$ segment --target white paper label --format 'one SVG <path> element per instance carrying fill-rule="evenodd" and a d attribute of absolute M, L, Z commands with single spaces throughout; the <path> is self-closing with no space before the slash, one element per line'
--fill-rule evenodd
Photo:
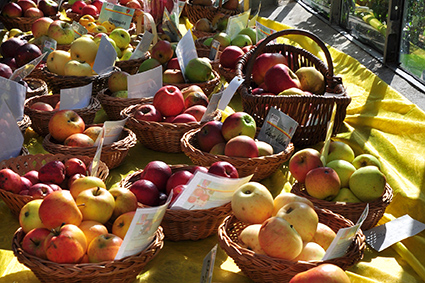
<path fill-rule="evenodd" d="M 76 109 L 81 109 L 86 107 L 89 105 L 92 94 L 92 83 L 81 87 L 62 89 L 60 91 L 60 110 L 69 109 L 73 110 Z"/>
<path fill-rule="evenodd" d="M 129 60 L 142 58 L 146 56 L 146 52 L 148 51 L 150 46 L 152 42 L 154 37 L 153 34 L 148 31 L 145 31 L 141 40 L 133 52 Z"/>
<path fill-rule="evenodd" d="M 231 81 L 224 91 L 221 99 L 219 103 L 218 109 L 223 110 L 227 107 L 233 96 L 236 91 L 239 87 L 244 81 L 244 79 L 238 76 L 235 76 Z"/>
<path fill-rule="evenodd" d="M 189 29 L 185 35 L 183 37 L 178 43 L 175 50 L 178 61 L 183 75 L 184 77 L 185 69 L 189 61 L 193 59 L 198 57 L 196 49 L 191 30 Z"/>
<path fill-rule="evenodd" d="M 226 27 L 226 32 L 232 40 L 236 37 L 241 30 L 247 27 L 248 22 L 250 13 L 250 9 L 248 11 L 238 14 L 229 17 L 228 22 L 227 29 Z"/>
<path fill-rule="evenodd" d="M 100 74 L 105 70 L 111 69 L 113 67 L 117 57 L 117 53 L 115 49 L 109 41 L 107 40 L 105 35 L 102 35 L 99 45 L 95 60 L 93 67 L 93 70 L 98 74 Z"/>
<path fill-rule="evenodd" d="M 2 148 L 0 152 L 0 161 L 9 159 L 10 158 L 18 156 L 20 154 L 24 140 L 24 138 L 14 116 L 13 115 L 6 102 L 2 99 L 0 101 L 0 143 Z"/>
<path fill-rule="evenodd" d="M 7 104 L 14 117 L 16 118 L 16 121 L 20 121 L 23 119 L 24 111 L 24 106 L 26 95 L 27 88 L 24 86 L 14 81 L 5 78 L 0 76 L 0 96 Z"/>
<path fill-rule="evenodd" d="M 161 88 L 163 83 L 162 78 L 163 73 L 162 72 L 162 66 L 158 66 L 153 69 L 149 70 L 133 75 L 128 76 L 127 80 L 128 86 L 128 98 L 134 98 L 153 97 L 157 91 Z"/>
<path fill-rule="evenodd" d="M 201 275 L 200 283 L 209 283 L 212 281 L 214 265 L 216 257 L 217 249 L 217 243 L 205 257 L 203 261 L 203 265 Z"/>

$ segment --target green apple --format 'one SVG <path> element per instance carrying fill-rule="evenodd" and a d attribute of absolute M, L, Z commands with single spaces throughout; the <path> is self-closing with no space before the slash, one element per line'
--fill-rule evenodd
<path fill-rule="evenodd" d="M 346 161 L 351 162 L 353 161 L 355 156 L 354 152 L 351 147 L 347 144 L 341 141 L 331 141 L 329 145 L 329 149 L 328 154 L 326 161 L 326 163 L 328 163 L 333 160 L 341 159 Z"/>
<path fill-rule="evenodd" d="M 157 60 L 153 58 L 149 58 L 145 60 L 140 64 L 138 71 L 140 73 L 149 70 L 154 69 L 156 67 L 161 66 L 161 63 Z"/>
<path fill-rule="evenodd" d="M 75 34 L 71 24 L 61 20 L 54 20 L 49 26 L 47 33 L 48 36 L 53 39 L 56 40 L 57 44 L 71 44 L 74 40 L 74 38 Z"/>
<path fill-rule="evenodd" d="M 128 98 L 128 90 L 119 90 L 121 91 L 117 91 L 113 93 L 112 94 L 113 97 L 124 98 Z"/>
<path fill-rule="evenodd" d="M 373 165 L 367 165 L 369 166 L 362 167 L 356 170 L 351 176 L 349 182 L 349 187 L 354 194 L 363 202 L 369 202 L 375 200 L 381 196 L 384 192 L 386 184 L 386 177 L 377 167 Z"/>
<path fill-rule="evenodd" d="M 211 47 L 211 46 L 213 39 L 214 38 L 210 37 L 206 39 L 203 41 L 203 43 L 204 45 L 210 47 Z"/>
<path fill-rule="evenodd" d="M 359 199 L 358 199 L 348 187 L 342 187 L 336 197 L 331 201 L 335 202 L 339 202 L 354 203 L 358 203 L 363 202 Z"/>
<path fill-rule="evenodd" d="M 259 156 L 266 156 L 273 155 L 273 147 L 268 143 L 263 141 L 255 140 L 255 142 L 257 146 L 259 154 Z"/>
<path fill-rule="evenodd" d="M 127 48 L 131 41 L 131 37 L 128 31 L 122 28 L 116 28 L 109 34 L 109 38 L 111 38 L 115 42 L 117 47 L 121 49 L 123 49 Z"/>
<path fill-rule="evenodd" d="M 357 156 L 356 156 L 352 162 L 352 163 L 356 169 L 360 169 L 358 168 L 362 167 L 369 165 L 372 165 L 377 166 L 380 170 L 381 168 L 381 164 L 379 160 L 374 156 L 370 154 L 361 154 Z"/>
<path fill-rule="evenodd" d="M 113 93 L 124 90 L 128 90 L 128 86 L 127 79 L 129 75 L 129 73 L 122 71 L 114 71 L 110 77 L 109 75 L 108 82 L 108 89 Z"/>
<path fill-rule="evenodd" d="M 199 57 L 201 58 L 195 58 L 190 60 L 187 64 L 185 68 L 184 74 L 187 80 L 192 83 L 197 83 L 206 82 L 210 80 L 213 73 L 212 70 L 212 66 L 208 58 L 204 57 Z"/>
<path fill-rule="evenodd" d="M 91 220 L 96 221 L 103 224 L 107 222 L 111 217 L 113 213 L 115 205 L 115 200 L 113 195 L 107 190 L 103 188 L 99 187 L 95 187 L 83 191 L 78 195 L 75 201 L 83 216 L 83 220 Z"/>
<path fill-rule="evenodd" d="M 254 28 L 250 27 L 247 27 L 243 29 L 238 33 L 240 34 L 244 34 L 249 36 L 251 40 L 252 44 L 256 44 L 256 36 L 257 38 L 256 30 Z"/>
<path fill-rule="evenodd" d="M 19 223 L 25 233 L 27 233 L 31 230 L 35 228 L 45 228 L 44 224 L 42 223 L 38 213 L 40 205 L 43 200 L 44 199 L 35 199 L 27 203 L 21 208 L 19 216 Z"/>
<path fill-rule="evenodd" d="M 335 170 L 337 173 L 340 179 L 341 185 L 341 187 L 348 187 L 348 183 L 351 176 L 356 170 L 356 169 L 353 164 L 345 160 L 333 160 L 327 163 L 326 166 L 331 168 Z"/>
<path fill-rule="evenodd" d="M 239 34 L 232 40 L 231 41 L 231 45 L 233 45 L 238 46 L 242 48 L 242 47 L 252 45 L 252 43 L 251 38 L 247 35 L 243 34 Z"/>
<path fill-rule="evenodd" d="M 231 41 L 231 39 L 228 34 L 224 33 L 225 32 L 221 32 L 214 35 L 213 38 L 214 39 L 220 42 L 220 47 L 224 48 L 230 45 Z"/>

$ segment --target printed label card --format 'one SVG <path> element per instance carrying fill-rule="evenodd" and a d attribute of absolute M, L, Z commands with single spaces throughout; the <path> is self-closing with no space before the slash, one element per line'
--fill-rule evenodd
<path fill-rule="evenodd" d="M 75 36 L 73 37 L 76 39 L 88 33 L 87 29 L 79 23 L 74 21 L 72 23 L 72 27 L 74 31 Z"/>
<path fill-rule="evenodd" d="M 212 281 L 214 265 L 216 257 L 218 244 L 217 246 L 217 243 L 205 257 L 203 261 L 203 267 L 202 267 L 200 283 L 211 283 Z"/>
<path fill-rule="evenodd" d="M 263 25 L 257 21 L 256 21 L 255 25 L 256 31 L 256 41 L 258 42 L 263 39 L 264 39 L 273 33 L 277 32 L 276 31 L 276 30 L 270 28 Z M 275 39 L 270 42 L 272 43 L 276 43 L 276 39 Z"/>
<path fill-rule="evenodd" d="M 227 26 L 226 31 L 226 32 L 232 40 L 236 37 L 241 30 L 247 27 L 248 22 L 250 13 L 250 10 L 247 11 L 233 16 L 229 17 Z"/>
<path fill-rule="evenodd" d="M 169 36 L 171 38 L 171 42 L 177 42 L 181 40 L 182 36 L 182 35 L 178 27 L 179 27 L 178 20 L 177 16 L 173 14 L 171 16 L 167 9 L 164 9 L 163 15 L 162 28 L 165 34 Z M 177 24 L 176 22 L 174 19 L 177 19 Z"/>
<path fill-rule="evenodd" d="M 124 6 L 118 5 L 111 3 L 105 2 L 100 12 L 99 17 L 99 21 L 102 23 L 106 21 L 110 21 L 112 23 L 117 27 L 121 27 L 127 30 L 129 29 L 131 24 L 135 9 L 129 8 Z"/>
<path fill-rule="evenodd" d="M 19 68 L 14 71 L 9 79 L 13 81 L 18 82 L 27 77 L 38 65 L 47 55 L 47 52 L 44 53 L 23 66 Z"/>
<path fill-rule="evenodd" d="M 90 102 L 92 94 L 92 83 L 81 87 L 62 89 L 60 91 L 60 110 L 69 109 L 73 110 L 76 109 L 80 109 L 84 108 L 88 106 Z"/>

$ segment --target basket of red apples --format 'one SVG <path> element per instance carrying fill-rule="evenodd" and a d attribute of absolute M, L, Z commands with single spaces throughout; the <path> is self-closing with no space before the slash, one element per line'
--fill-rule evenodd
<path fill-rule="evenodd" d="M 297 180 L 293 186 L 291 192 L 309 199 L 316 207 L 329 209 L 336 213 L 340 214 L 354 222 L 357 222 L 368 203 L 369 209 L 368 215 L 362 225 L 362 230 L 367 230 L 375 226 L 385 213 L 385 209 L 391 202 L 393 197 L 393 193 L 392 189 L 386 181 L 386 177 L 382 170 L 382 165 L 378 158 L 371 154 L 363 153 L 356 155 L 350 145 L 341 141 L 334 140 L 329 143 L 329 152 L 324 165 L 320 153 L 317 149 L 311 148 L 305 148 L 296 152 L 291 158 L 288 165 L 292 176 Z"/>
<path fill-rule="evenodd" d="M 31 118 L 32 124 L 31 126 L 34 131 L 41 136 L 46 136 L 49 132 L 48 125 L 51 118 L 59 109 L 60 105 L 60 97 L 59 93 L 54 95 L 48 95 L 31 97 L 25 101 L 24 109 L 24 113 L 28 115 Z M 101 109 L 101 105 L 98 99 L 94 97 L 90 97 L 90 102 L 88 106 L 80 109 L 73 110 L 83 119 L 86 124 L 92 124 L 94 120 L 96 113 Z"/>
<path fill-rule="evenodd" d="M 180 140 L 186 132 L 200 127 L 207 122 L 200 122 L 207 109 L 208 98 L 198 86 L 194 86 L 186 88 L 181 91 L 175 86 L 169 85 L 161 88 L 157 91 L 153 98 L 152 103 L 143 103 L 127 107 L 121 113 L 122 118 L 128 118 L 126 125 L 136 134 L 138 140 L 145 146 L 153 150 L 164 152 L 181 152 Z M 211 113 L 210 120 L 220 120 L 221 116 L 221 112 L 217 110 Z"/>
<path fill-rule="evenodd" d="M 98 137 L 102 132 L 103 128 L 103 124 L 85 124 L 84 120 L 73 110 L 61 110 L 56 112 L 51 118 L 48 125 L 49 133 L 45 137 L 42 144 L 43 148 L 50 153 L 57 154 L 61 153 L 64 154 L 85 155 L 93 158 L 98 148 L 95 142 Z M 124 127 L 116 141 L 110 144 L 104 144 L 102 148 L 100 159 L 111 169 L 119 166 L 127 155 L 128 151 L 135 146 L 137 141 L 136 136 L 130 129 Z"/>
<path fill-rule="evenodd" d="M 173 195 L 170 205 L 174 202 L 185 188 L 187 184 L 197 170 L 213 174 L 224 177 L 235 178 L 239 177 L 237 170 L 234 166 L 226 162 L 218 162 L 207 168 L 202 166 L 181 164 L 177 165 L 169 165 L 162 161 L 150 161 L 143 170 L 137 171 L 129 175 L 120 182 L 120 187 L 126 188 L 134 193 L 137 197 L 140 203 L 147 206 L 154 206 L 162 204 L 166 201 L 168 195 L 173 191 Z M 217 232 L 217 228 L 231 211 L 230 203 L 207 209 L 199 209 L 193 210 L 183 209 L 179 210 L 167 209 L 161 224 L 165 234 L 165 238 L 172 241 L 193 240 L 203 239 Z M 208 195 L 199 194 L 199 198 L 208 197 Z"/>
<path fill-rule="evenodd" d="M 91 166 L 92 158 L 85 156 L 74 156 L 66 154 L 42 154 L 30 155 L 26 154 L 0 162 L 0 197 L 10 209 L 14 215 L 18 216 L 23 206 L 31 200 L 43 198 L 50 193 L 56 190 L 63 189 L 69 189 L 69 184 L 73 182 L 76 178 L 88 175 L 88 168 Z M 100 162 L 98 170 L 94 177 L 100 180 L 105 180 L 109 174 L 109 170 L 105 163 Z"/>
<path fill-rule="evenodd" d="M 274 33 L 262 41 L 254 48 L 242 56 L 237 64 L 236 74 L 244 77 L 245 81 L 239 89 L 242 100 L 243 109 L 254 117 L 259 127 L 263 124 L 270 108 L 274 107 L 288 115 L 297 121 L 299 125 L 292 139 L 293 143 L 297 146 L 303 146 L 312 145 L 324 140 L 334 105 L 336 103 L 337 107 L 334 123 L 333 134 L 337 133 L 345 118 L 347 107 L 351 101 L 343 85 L 340 77 L 334 76 L 333 63 L 330 53 L 325 44 L 316 36 L 308 31 L 289 29 Z M 310 39 L 321 48 L 326 58 L 326 63 L 306 50 L 294 46 L 283 44 L 268 44 L 273 40 L 285 35 L 300 35 Z"/>
<path fill-rule="evenodd" d="M 258 133 L 255 121 L 250 115 L 244 112 L 235 112 L 227 117 L 223 122 L 219 121 L 211 121 L 206 123 L 199 128 L 191 130 L 185 133 L 181 140 L 181 147 L 183 151 L 191 160 L 195 164 L 205 166 L 209 166 L 217 161 L 227 161 L 236 167 L 241 177 L 244 177 L 253 174 L 252 180 L 259 181 L 269 176 L 281 167 L 283 163 L 289 159 L 294 150 L 293 144 L 289 143 L 286 149 L 278 153 L 274 153 L 271 145 L 265 142 L 254 139 Z"/>
<path fill-rule="evenodd" d="M 334 264 L 344 270 L 355 264 L 362 259 L 366 245 L 364 235 L 361 229 L 353 232 L 348 242 L 345 253 L 341 253 L 339 257 L 322 260 L 334 240 L 339 229 L 354 226 L 353 222 L 327 209 L 320 209 L 316 207 L 307 199 L 284 191 L 274 198 L 265 186 L 256 182 L 248 182 L 237 189 L 233 195 L 231 203 L 233 215 L 227 217 L 219 228 L 218 233 L 219 243 L 221 247 L 235 262 L 244 274 L 256 282 L 289 282 L 296 274 L 306 271 L 323 264 Z M 321 280 L 317 282 L 328 282 L 328 280 Z"/>

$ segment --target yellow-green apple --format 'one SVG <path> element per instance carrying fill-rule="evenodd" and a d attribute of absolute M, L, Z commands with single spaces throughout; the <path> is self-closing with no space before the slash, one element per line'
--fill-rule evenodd
<path fill-rule="evenodd" d="M 315 234 L 313 237 L 312 241 L 317 243 L 318 244 L 326 251 L 329 247 L 332 242 L 335 238 L 336 237 L 336 233 L 327 225 L 323 223 L 319 222 L 317 226 L 317 229 Z"/>
<path fill-rule="evenodd" d="M 17 67 L 20 67 L 26 64 L 42 55 L 40 48 L 36 45 L 31 43 L 26 43 L 18 48 L 14 57 Z"/>
<path fill-rule="evenodd" d="M 223 122 L 214 120 L 215 121 L 210 121 L 204 124 L 201 128 L 196 134 L 196 137 L 201 151 L 208 152 L 217 144 L 226 142 L 222 134 L 222 123 Z"/>
<path fill-rule="evenodd" d="M 47 259 L 46 253 L 44 247 L 44 242 L 47 237 L 50 233 L 50 230 L 49 230 L 45 228 L 34 228 L 26 233 L 22 241 L 21 245 L 23 250 L 28 253 L 41 259 Z"/>
<path fill-rule="evenodd" d="M 189 107 L 182 113 L 185 114 L 189 114 L 193 116 L 197 122 L 200 122 L 205 113 L 206 113 L 207 107 L 203 105 L 194 105 Z"/>
<path fill-rule="evenodd" d="M 231 41 L 231 39 L 228 34 L 227 34 L 224 32 L 218 32 L 220 33 L 216 33 L 213 37 L 213 39 L 218 41 L 220 42 L 220 46 L 224 48 L 230 45 Z"/>
<path fill-rule="evenodd" d="M 287 65 L 287 60 L 285 56 L 283 54 L 279 53 L 264 53 L 262 54 L 261 54 L 255 59 L 253 67 L 252 76 L 253 76 L 253 80 L 259 87 L 264 81 L 264 77 L 266 73 L 269 69 L 277 64 L 283 64 Z"/>
<path fill-rule="evenodd" d="M 109 38 L 110 38 L 115 41 L 117 47 L 121 49 L 123 49 L 127 48 L 131 41 L 131 38 L 129 32 L 123 28 L 116 28 L 109 34 Z"/>
<path fill-rule="evenodd" d="M 369 202 L 377 199 L 382 196 L 385 190 L 386 183 L 386 179 L 385 174 L 381 172 L 377 166 L 371 165 L 361 167 L 354 172 L 351 176 L 349 182 L 349 188 L 354 194 L 357 198 L 364 202 Z"/>
<path fill-rule="evenodd" d="M 54 191 L 51 186 L 48 185 L 43 183 L 38 183 L 29 187 L 28 192 L 27 194 L 31 196 L 36 199 L 41 199 L 45 197 Z"/>
<path fill-rule="evenodd" d="M 224 120 L 221 131 L 226 141 L 228 141 L 232 138 L 241 135 L 245 135 L 250 137 L 254 139 L 256 132 L 256 122 L 252 116 L 245 112 L 240 111 L 231 114 Z"/>
<path fill-rule="evenodd" d="M 99 16 L 99 12 L 97 7 L 91 4 L 88 4 L 82 8 L 81 13 L 83 15 L 90 15 L 94 17 L 98 17 Z"/>
<path fill-rule="evenodd" d="M 100 235 L 109 233 L 108 232 L 108 230 L 105 225 L 97 221 L 91 220 L 85 220 L 81 222 L 81 223 L 78 227 L 81 229 L 85 236 L 86 237 L 87 245 L 88 246 L 94 238 Z"/>
<path fill-rule="evenodd" d="M 114 220 L 112 227 L 112 234 L 119 236 L 123 240 L 125 236 L 132 221 L 135 214 L 135 211 L 129 211 L 117 216 L 119 217 Z"/>
<path fill-rule="evenodd" d="M 366 153 L 356 156 L 352 162 L 353 166 L 357 169 L 369 165 L 374 165 L 381 169 L 381 162 L 376 157 L 371 154 L 367 154 Z"/>
<path fill-rule="evenodd" d="M 340 180 L 338 175 L 334 169 L 327 167 L 319 167 L 309 171 L 305 178 L 305 187 L 308 194 L 313 197 L 319 199 L 327 200 L 331 200 L 339 193 L 341 186 Z"/>
<path fill-rule="evenodd" d="M 183 113 L 176 115 L 171 121 L 171 123 L 182 123 L 197 122 L 196 118 L 192 115 L 187 113 Z"/>
<path fill-rule="evenodd" d="M 260 254 L 266 254 L 262 249 L 259 243 L 258 236 L 260 229 L 262 225 L 260 224 L 253 224 L 244 228 L 238 237 L 238 243 L 243 247 L 253 251 L 254 252 Z"/>
<path fill-rule="evenodd" d="M 1 15 L 10 18 L 22 17 L 23 14 L 22 9 L 17 3 L 11 2 L 7 2 L 2 8 Z"/>
<path fill-rule="evenodd" d="M 145 179 L 141 179 L 133 183 L 129 188 L 129 189 L 136 197 L 138 202 L 139 202 L 145 205 L 152 206 L 157 206 L 159 203 L 159 199 L 160 193 L 158 189 L 154 183 L 150 181 Z"/>
<path fill-rule="evenodd" d="M 186 185 L 193 176 L 193 172 L 192 174 L 189 170 L 182 170 L 175 172 L 168 178 L 166 186 L 166 194 L 169 195 L 172 189 L 177 186 L 180 185 Z"/>
<path fill-rule="evenodd" d="M 153 104 L 159 111 L 163 116 L 175 116 L 183 112 L 185 108 L 184 99 L 180 89 L 175 86 L 171 85 L 165 85 L 158 90 L 155 94 L 153 100 Z"/>
<path fill-rule="evenodd" d="M 291 175 L 300 183 L 304 183 L 306 175 L 311 170 L 315 168 L 321 167 L 323 166 L 322 162 L 320 158 L 321 156 L 319 151 L 313 148 L 306 148 L 298 151 L 293 154 L 290 159 L 288 165 Z"/>
<path fill-rule="evenodd" d="M 41 205 L 42 199 L 34 199 L 25 204 L 21 209 L 19 215 L 19 223 L 25 233 L 27 233 L 33 229 L 38 228 L 45 228 L 44 224 L 42 223 L 38 213 L 40 205 Z"/>
<path fill-rule="evenodd" d="M 285 96 L 292 95 L 308 95 L 308 93 L 300 89 L 295 87 L 290 87 L 292 88 L 289 88 L 279 93 L 278 95 L 287 95 Z"/>
<path fill-rule="evenodd" d="M 75 111 L 71 110 L 60 110 L 55 113 L 50 119 L 48 125 L 49 132 L 53 138 L 57 141 L 61 143 L 69 136 L 75 133 L 82 133 L 85 129 L 85 123 L 83 119 Z"/>
<path fill-rule="evenodd" d="M 251 224 L 260 224 L 272 216 L 273 206 L 273 199 L 272 195 L 268 189 L 263 184 L 256 182 L 248 182 L 237 189 L 232 196 L 231 205 L 233 213 L 240 221 L 245 222 Z"/>
<path fill-rule="evenodd" d="M 73 198 L 76 199 L 79 194 L 83 191 L 87 189 L 98 187 L 105 188 L 106 190 L 106 186 L 103 180 L 98 177 L 94 176 L 85 176 L 74 181 L 70 187 L 69 186 L 69 190 Z"/>
<path fill-rule="evenodd" d="M 256 146 L 257 144 L 258 152 L 258 156 L 264 156 L 273 155 L 273 147 L 268 143 L 263 141 L 255 140 Z"/>
<path fill-rule="evenodd" d="M 102 33 L 107 33 L 107 28 L 101 25 L 97 25 L 91 29 L 91 33 L 95 34 Z M 122 56 L 122 51 L 123 50 L 119 49 L 119 52 L 117 52 L 117 58 L 118 56 L 119 54 L 121 58 Z M 117 51 L 117 49 L 115 50 Z"/>
<path fill-rule="evenodd" d="M 140 175 L 140 179 L 145 179 L 150 181 L 154 183 L 159 191 L 164 192 L 166 192 L 166 187 L 167 181 L 172 174 L 173 173 L 170 166 L 166 163 L 164 161 L 156 160 L 148 163 L 143 170 Z"/>
<path fill-rule="evenodd" d="M 193 85 L 189 85 L 189 86 L 182 89 L 181 90 L 183 96 L 186 100 L 186 98 L 191 92 L 197 92 L 204 93 L 203 89 L 199 86 L 195 84 L 191 84 Z"/>
<path fill-rule="evenodd" d="M 208 173 L 213 174 L 219 176 L 230 178 L 239 178 L 239 175 L 236 167 L 232 164 L 226 161 L 217 161 L 210 165 L 210 166 L 208 170 Z"/>
<path fill-rule="evenodd" d="M 91 66 L 89 63 L 82 61 L 72 60 L 72 59 L 66 63 L 64 67 L 64 75 L 67 76 L 91 76 L 93 75 L 93 71 Z"/>
<path fill-rule="evenodd" d="M 109 191 L 112 195 L 113 196 L 115 201 L 115 205 L 112 216 L 111 215 L 111 220 L 114 220 L 121 215 L 127 212 L 134 211 L 137 209 L 138 205 L 137 199 L 135 195 L 129 190 L 125 188 L 119 187 L 114 187 L 109 190 Z"/>
<path fill-rule="evenodd" d="M 157 60 L 153 58 L 149 58 L 145 60 L 140 64 L 140 65 L 138 69 L 138 73 L 140 73 L 149 70 L 154 69 L 156 67 L 161 66 L 161 63 Z"/>
<path fill-rule="evenodd" d="M 162 64 L 164 64 L 170 60 L 173 57 L 174 51 L 172 47 L 170 42 L 166 40 L 159 40 L 151 49 L 151 57 L 155 59 Z"/>
<path fill-rule="evenodd" d="M 178 69 L 166 69 L 163 73 L 163 83 L 166 84 L 181 84 L 185 83 L 185 82 L 182 71 Z"/>
<path fill-rule="evenodd" d="M 24 11 L 24 13 L 23 16 L 29 18 L 40 18 L 44 16 L 43 12 L 39 9 L 35 7 L 31 7 Z"/>
<path fill-rule="evenodd" d="M 107 222 L 111 217 L 114 210 L 115 204 L 115 200 L 111 193 L 107 189 L 99 187 L 95 187 L 83 191 L 79 193 L 75 201 L 83 216 L 83 220 L 92 220 L 97 221 L 103 224 Z"/>
<path fill-rule="evenodd" d="M 113 73 L 112 74 L 108 79 L 108 88 L 112 93 L 123 90 L 127 90 L 128 88 L 127 89 L 128 84 L 127 83 L 127 79 L 130 74 L 124 71 L 117 71 Z"/>
<path fill-rule="evenodd" d="M 60 50 L 54 50 L 48 55 L 46 63 L 47 67 L 47 69 L 51 72 L 61 76 L 65 75 L 65 65 L 71 60 L 71 56 L 69 52 L 68 51 Z"/>
<path fill-rule="evenodd" d="M 52 39 L 56 40 L 57 44 L 71 44 L 74 40 L 74 38 L 75 34 L 71 24 L 61 20 L 54 20 L 49 26 L 47 34 Z"/>
<path fill-rule="evenodd" d="M 55 1 L 51 0 L 39 0 L 38 3 L 38 8 L 43 12 L 44 16 L 54 16 L 57 14 L 58 10 L 58 5 Z"/>
<path fill-rule="evenodd" d="M 350 279 L 343 269 L 336 265 L 328 263 L 324 263 L 302 272 L 296 274 L 288 283 L 321 283 L 325 282 L 342 283 L 350 283 L 351 281 Z"/>
<path fill-rule="evenodd" d="M 75 1 L 71 6 L 71 9 L 73 13 L 82 14 L 83 14 L 82 11 L 83 7 L 85 7 L 87 5 L 86 2 L 85 2 L 81 0 L 77 0 L 79 1 Z"/>
<path fill-rule="evenodd" d="M 347 187 L 342 187 L 339 192 L 332 201 L 335 202 L 355 203 L 359 203 L 362 202 L 361 200 L 357 198 L 351 190 Z"/>
<path fill-rule="evenodd" d="M 94 146 L 94 141 L 88 136 L 82 133 L 76 133 L 71 135 L 65 139 L 64 144 L 65 146 L 76 147 L 90 147 Z"/>
<path fill-rule="evenodd" d="M 130 45 L 127 48 L 122 51 L 122 56 L 121 54 L 120 60 L 123 61 L 129 60 L 133 53 L 134 49 L 134 47 Z"/>
<path fill-rule="evenodd" d="M 34 37 L 35 39 L 44 35 L 47 36 L 48 34 L 48 29 L 50 25 L 53 21 L 53 19 L 49 17 L 41 17 L 33 22 L 31 26 L 31 30 Z"/>
<path fill-rule="evenodd" d="M 234 137 L 227 141 L 225 148 L 225 155 L 232 157 L 254 158 L 259 156 L 259 153 L 257 145 L 253 138 L 250 137 L 242 134 Z"/>
<path fill-rule="evenodd" d="M 356 169 L 353 164 L 345 160 L 340 159 L 336 159 L 331 161 L 326 164 L 326 167 L 330 167 L 336 171 L 340 179 L 341 184 L 341 188 L 346 187 L 348 187 L 348 183 L 351 176 L 356 170 Z"/>
<path fill-rule="evenodd" d="M 12 170 L 13 169 L 6 168 L 0 170 L 0 189 L 1 189 L 15 193 L 19 193 L 20 189 L 21 191 L 22 183 L 21 176 Z"/>
<path fill-rule="evenodd" d="M 39 182 L 38 171 L 36 170 L 31 170 L 29 171 L 22 176 L 23 177 L 27 178 L 32 184 L 35 184 Z"/>
<path fill-rule="evenodd" d="M 284 219 L 288 221 L 295 229 L 301 237 L 304 242 L 309 242 L 313 237 L 317 229 L 317 225 L 319 221 L 318 216 L 314 208 L 307 204 L 303 202 L 292 202 L 285 205 L 277 212 L 276 216 Z"/>
<path fill-rule="evenodd" d="M 339 141 L 331 141 L 329 145 L 329 149 L 328 154 L 326 161 L 327 163 L 333 160 L 335 160 L 340 159 L 345 160 L 351 163 L 354 159 L 355 155 L 354 152 L 351 147 L 347 144 L 343 142 Z"/>
<path fill-rule="evenodd" d="M 307 91 L 316 94 L 320 95 L 324 94 L 325 90 L 325 79 L 322 73 L 315 68 L 316 67 L 308 66 L 304 66 L 302 67 L 301 67 L 297 70 L 295 72 L 300 82 L 301 88 L 303 91 Z"/>
<path fill-rule="evenodd" d="M 202 105 L 206 107 L 208 106 L 209 100 L 206 94 L 202 91 L 192 91 L 190 92 L 186 92 L 184 95 L 182 91 L 182 93 L 185 101 L 185 105 L 186 109 L 192 106 L 197 105 Z"/>
<path fill-rule="evenodd" d="M 236 64 L 239 60 L 244 54 L 244 52 L 241 47 L 235 45 L 232 45 L 225 47 L 222 52 L 219 59 L 220 64 L 225 68 L 235 69 L 236 68 Z"/>
<path fill-rule="evenodd" d="M 47 163 L 41 167 L 38 171 L 38 177 L 40 182 L 47 183 L 52 183 L 60 185 L 65 179 L 66 168 L 63 162 L 58 160 L 54 160 Z"/>
<path fill-rule="evenodd" d="M 53 229 L 60 226 L 65 223 L 68 224 L 80 225 L 83 217 L 80 211 L 71 194 L 68 190 L 62 190 L 58 191 L 55 191 L 46 196 L 41 204 L 39 208 L 39 216 L 41 220 L 45 227 L 49 229 Z"/>
<path fill-rule="evenodd" d="M 163 116 L 157 108 L 151 104 L 143 104 L 136 109 L 133 115 L 134 118 L 140 121 L 152 121 L 159 122 L 163 120 Z"/>
<path fill-rule="evenodd" d="M 197 58 L 194 58 L 190 60 L 187 64 L 185 68 L 184 75 L 187 80 L 192 83 L 200 83 L 209 81 L 212 78 L 213 74 L 212 70 L 212 66 L 209 59 L 205 57 L 201 57 Z"/>
<path fill-rule="evenodd" d="M 103 127 L 99 126 L 91 126 L 87 128 L 83 131 L 83 135 L 84 134 L 88 136 L 94 141 L 96 141 L 98 137 L 102 132 L 103 131 Z"/>
<path fill-rule="evenodd" d="M 31 104 L 29 108 L 31 109 L 43 111 L 52 111 L 55 109 L 49 104 L 45 102 L 39 101 L 32 104 Z"/>
<path fill-rule="evenodd" d="M 231 41 L 231 46 L 236 46 L 241 48 L 247 46 L 251 46 L 252 44 L 251 38 L 247 35 L 243 34 L 237 34 Z"/>
<path fill-rule="evenodd" d="M 301 88 L 299 80 L 295 73 L 285 64 L 279 63 L 270 68 L 264 75 L 264 81 L 267 91 L 278 94 L 287 89 L 294 87 Z"/>
<path fill-rule="evenodd" d="M 84 255 L 87 251 L 87 241 L 85 236 L 81 229 L 77 225 L 71 224 L 66 224 L 51 230 L 50 234 L 46 238 L 44 244 L 46 255 L 48 260 L 58 263 L 79 263 Z"/>
<path fill-rule="evenodd" d="M 274 199 L 274 205 L 273 214 L 271 215 L 275 216 L 282 207 L 292 202 L 303 202 L 314 208 L 314 206 L 312 202 L 308 199 L 304 197 L 296 195 L 296 194 L 289 192 L 282 191 L 279 195 L 277 195 Z"/>
<path fill-rule="evenodd" d="M 87 251 L 88 257 L 90 263 L 97 263 L 105 261 L 113 261 L 115 258 L 121 245 L 123 240 L 119 237 L 113 234 L 109 233 L 108 234 L 100 235 L 93 239 L 90 244 Z"/>
<path fill-rule="evenodd" d="M 68 177 L 78 173 L 83 175 L 87 175 L 87 168 L 86 164 L 79 158 L 73 157 L 68 159 L 63 163 L 65 167 L 65 175 Z"/>
<path fill-rule="evenodd" d="M 298 256 L 301 252 L 303 247 L 303 242 L 301 237 L 295 229 L 289 222 L 282 218 L 278 217 L 270 217 L 263 222 L 258 235 L 259 242 L 261 247 L 266 254 L 270 256 L 287 260 L 292 260 Z"/>
<path fill-rule="evenodd" d="M 314 242 L 304 242 L 303 248 L 301 252 L 294 260 L 295 261 L 308 261 L 321 260 L 325 254 L 326 252 L 320 245 Z"/>
<path fill-rule="evenodd" d="M 71 43 L 70 49 L 69 51 L 73 60 L 82 61 L 84 61 L 90 64 L 93 64 L 95 60 L 97 54 L 98 46 L 91 38 L 85 37 L 81 37 L 76 39 Z"/>
<path fill-rule="evenodd" d="M 256 29 L 255 29 L 252 27 L 245 27 L 247 28 L 243 28 L 241 31 L 240 30 L 238 34 L 245 34 L 249 36 L 252 42 L 252 44 L 256 44 L 256 35 L 257 37 Z"/>
<path fill-rule="evenodd" d="M 221 143 L 215 144 L 211 149 L 209 152 L 210 154 L 217 155 L 225 155 L 225 149 L 226 143 L 222 142 Z"/>

